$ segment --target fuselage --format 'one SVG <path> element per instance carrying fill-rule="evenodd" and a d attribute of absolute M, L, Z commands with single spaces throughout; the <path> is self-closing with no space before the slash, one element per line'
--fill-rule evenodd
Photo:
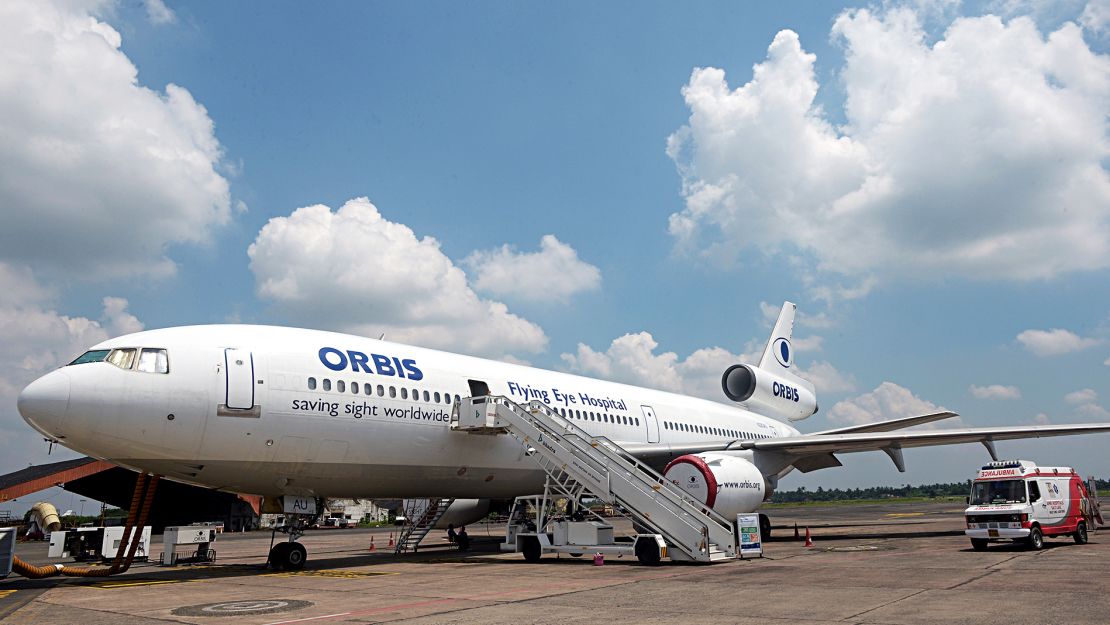
<path fill-rule="evenodd" d="M 621 443 L 696 444 L 798 435 L 797 430 L 777 420 L 739 408 L 697 398 L 562 373 L 338 333 L 268 326 L 214 325 L 151 330 L 115 338 L 89 348 L 88 362 L 61 367 L 30 384 L 19 397 L 20 411 L 33 428 L 71 449 L 126 466 L 183 481 L 242 493 L 343 497 L 510 497 L 539 491 L 544 475 L 510 436 L 470 436 L 448 428 L 454 399 L 479 394 L 504 395 L 521 403 L 537 399 L 560 411 L 587 432 Z"/>

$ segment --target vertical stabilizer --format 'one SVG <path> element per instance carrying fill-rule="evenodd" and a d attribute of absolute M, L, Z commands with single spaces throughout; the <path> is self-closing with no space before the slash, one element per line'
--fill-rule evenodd
<path fill-rule="evenodd" d="M 759 363 L 758 367 L 766 371 L 778 373 L 793 373 L 794 353 L 791 341 L 796 309 L 796 305 L 788 301 L 783 304 L 781 311 Z"/>

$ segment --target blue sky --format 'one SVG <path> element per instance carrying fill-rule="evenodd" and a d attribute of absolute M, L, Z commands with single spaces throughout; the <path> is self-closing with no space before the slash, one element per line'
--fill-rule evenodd
<path fill-rule="evenodd" d="M 13 399 L 24 383 L 106 336 L 140 328 L 231 321 L 297 325 L 360 332 L 722 399 L 716 382 L 726 366 L 759 350 L 782 300 L 799 303 L 799 363 L 816 381 L 822 412 L 800 425 L 803 431 L 945 407 L 961 413 L 964 425 L 1110 421 L 1110 203 L 1107 128 L 1110 82 L 1107 3 L 727 3 L 485 4 L 431 3 L 168 3 L 15 3 L 0 11 L 10 64 L 0 71 L 0 166 L 0 211 L 8 233 L 0 236 L 0 307 L 8 353 L 0 364 L 0 472 L 51 459 L 16 413 Z M 882 454 L 845 456 L 846 468 L 791 478 L 785 488 L 963 480 L 986 455 L 978 446 L 907 452 L 908 473 L 900 476 Z M 1000 444 L 1000 453 L 1110 475 L 1104 436 Z"/>

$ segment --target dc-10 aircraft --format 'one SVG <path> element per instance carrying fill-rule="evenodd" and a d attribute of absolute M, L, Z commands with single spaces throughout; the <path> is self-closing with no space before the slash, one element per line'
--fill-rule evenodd
<path fill-rule="evenodd" d="M 1110 431 L 1110 423 L 903 431 L 908 427 L 957 416 L 944 412 L 803 434 L 786 422 L 803 419 L 818 411 L 814 386 L 792 372 L 795 305 L 786 301 L 758 365 L 736 364 L 723 373 L 722 389 L 735 406 L 677 394 L 345 334 L 293 328 L 241 325 L 190 326 L 145 331 L 103 341 L 70 363 L 35 380 L 18 397 L 18 409 L 27 422 L 46 437 L 76 451 L 143 472 L 216 489 L 274 497 L 471 498 L 488 501 L 533 494 L 543 489 L 545 474 L 511 436 L 468 436 L 449 428 L 453 403 L 464 397 L 503 396 L 517 402 L 540 401 L 592 436 L 604 436 L 648 465 L 662 469 L 667 477 L 725 517 L 757 510 L 787 473 L 840 466 L 836 453 L 882 450 L 904 471 L 903 448 L 979 442 L 994 456 L 994 441 Z M 303 562 L 305 549 L 297 543 L 294 557 Z M 475 521 L 486 509 L 475 506 Z"/>

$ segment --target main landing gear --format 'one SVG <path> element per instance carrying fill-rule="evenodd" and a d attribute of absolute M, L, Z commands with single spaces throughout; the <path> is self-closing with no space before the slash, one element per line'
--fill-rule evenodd
<path fill-rule="evenodd" d="M 299 570 L 303 568 L 307 560 L 307 549 L 296 540 L 302 536 L 307 522 L 302 519 L 292 519 L 288 523 L 275 527 L 273 531 L 272 544 L 268 557 L 267 564 L 275 570 Z M 280 542 L 274 543 L 277 532 L 288 535 L 288 539 L 284 539 Z"/>

